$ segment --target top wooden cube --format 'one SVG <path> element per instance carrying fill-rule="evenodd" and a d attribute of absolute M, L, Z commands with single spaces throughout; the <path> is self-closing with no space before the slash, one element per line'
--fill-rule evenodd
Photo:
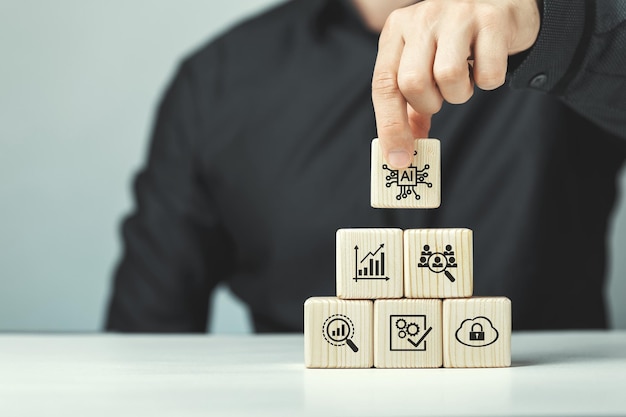
<path fill-rule="evenodd" d="M 392 168 L 384 161 L 378 139 L 373 139 L 372 144 L 371 181 L 371 206 L 377 208 L 436 208 L 440 206 L 441 197 L 440 174 L 440 142 L 436 139 L 416 139 L 413 161 L 408 168 L 401 170 L 396 170 Z"/>

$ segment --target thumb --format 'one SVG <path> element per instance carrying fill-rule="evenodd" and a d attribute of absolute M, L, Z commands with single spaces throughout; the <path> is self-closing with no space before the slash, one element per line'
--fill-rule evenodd
<path fill-rule="evenodd" d="M 415 139 L 422 138 L 428 138 L 431 125 L 431 121 L 432 115 L 426 115 L 418 113 L 409 105 L 407 103 L 407 109 L 408 119 L 412 134 Z"/>

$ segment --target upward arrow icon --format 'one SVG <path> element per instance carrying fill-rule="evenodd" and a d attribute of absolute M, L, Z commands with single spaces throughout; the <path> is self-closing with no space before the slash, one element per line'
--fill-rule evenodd
<path fill-rule="evenodd" d="M 366 255 L 364 257 L 361 261 L 361 262 L 365 261 L 365 259 L 369 256 L 374 256 L 384 247 L 384 243 L 379 246 L 379 248 L 374 252 L 370 252 Z M 357 248 L 358 250 L 358 246 L 354 248 Z"/>

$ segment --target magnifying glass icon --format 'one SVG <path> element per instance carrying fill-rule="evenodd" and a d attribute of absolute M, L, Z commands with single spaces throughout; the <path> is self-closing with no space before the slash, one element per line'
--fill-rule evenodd
<path fill-rule="evenodd" d="M 451 282 L 455 282 L 455 278 L 448 269 L 450 267 L 454 267 L 454 258 L 448 259 L 448 257 L 441 253 L 433 253 L 429 258 L 427 262 L 429 269 L 437 274 L 443 272 L 450 281 Z"/>
<path fill-rule="evenodd" d="M 332 345 L 339 346 L 347 345 L 355 354 L 359 350 L 356 344 L 352 340 L 354 333 L 354 326 L 351 320 L 347 316 L 340 314 L 335 314 L 335 315 L 328 317 L 325 322 L 323 328 L 323 335 L 326 341 Z"/>

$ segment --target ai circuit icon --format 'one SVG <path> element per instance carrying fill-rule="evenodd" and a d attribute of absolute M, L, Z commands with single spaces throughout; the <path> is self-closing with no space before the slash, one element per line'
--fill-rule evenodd
<path fill-rule="evenodd" d="M 434 185 L 426 180 L 430 166 L 429 164 L 425 164 L 422 170 L 412 164 L 407 168 L 403 170 L 395 170 L 391 168 L 386 164 L 383 164 L 381 168 L 389 173 L 385 177 L 385 186 L 388 188 L 394 186 L 398 188 L 398 193 L 395 198 L 398 200 L 405 199 L 412 195 L 416 200 L 420 200 L 421 196 L 418 192 L 417 186 L 423 185 L 430 189 Z M 414 156 L 417 155 L 417 151 L 414 151 Z"/>

